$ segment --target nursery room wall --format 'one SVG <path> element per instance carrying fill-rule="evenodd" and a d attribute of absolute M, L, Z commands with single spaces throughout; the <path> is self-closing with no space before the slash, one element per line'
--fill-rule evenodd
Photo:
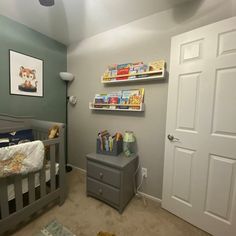
<path fill-rule="evenodd" d="M 66 114 L 66 88 L 64 82 L 59 79 L 59 71 L 66 71 L 67 67 L 67 50 L 66 46 L 48 37 L 10 19 L 0 15 L 0 62 L 1 60 L 0 67 L 1 74 L 0 85 L 0 94 L 1 98 L 0 107 L 0 113 L 4 113 L 13 115 L 28 116 L 32 116 L 38 119 L 48 120 L 52 121 L 65 122 Z M 44 61 L 44 97 L 35 97 L 11 95 L 9 93 L 9 49 L 41 59 Z"/>
<path fill-rule="evenodd" d="M 68 49 L 68 71 L 72 72 L 76 77 L 69 89 L 69 94 L 78 96 L 78 104 L 74 107 L 69 107 L 69 163 L 80 168 L 85 169 L 85 158 L 86 154 L 95 151 L 95 141 L 99 130 L 106 129 L 113 133 L 117 131 L 123 132 L 126 130 L 133 130 L 137 138 L 138 152 L 140 158 L 141 166 L 146 167 L 148 171 L 148 176 L 143 184 L 142 191 L 157 198 L 162 198 L 162 189 L 165 135 L 168 84 L 168 80 L 161 82 L 128 85 L 124 84 L 117 86 L 105 86 L 100 83 L 101 76 L 109 64 L 118 63 L 135 62 L 142 61 L 147 62 L 158 59 L 165 59 L 167 63 L 167 70 L 169 70 L 169 63 L 171 43 L 171 37 L 180 33 L 236 15 L 235 1 L 215 0 L 209 0 L 205 1 L 194 1 L 163 12 L 152 15 L 135 21 L 123 26 L 105 32 L 71 45 Z M 146 107 L 144 113 L 112 112 L 92 112 L 88 107 L 89 102 L 92 101 L 95 94 L 105 92 L 118 91 L 127 88 L 145 88 L 145 101 Z"/>

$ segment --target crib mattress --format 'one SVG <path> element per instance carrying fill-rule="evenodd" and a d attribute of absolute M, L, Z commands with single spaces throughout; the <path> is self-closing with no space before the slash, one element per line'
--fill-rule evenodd
<path fill-rule="evenodd" d="M 15 195 L 14 184 L 10 184 L 9 186 L 8 184 L 8 199 L 9 201 L 14 199 L 15 197 Z M 27 177 L 23 179 L 22 180 L 22 192 L 23 194 L 28 192 L 28 179 Z M 46 164 L 45 175 L 45 179 L 47 183 L 50 179 L 50 162 L 47 166 Z M 35 176 L 35 188 L 39 186 L 40 186 L 40 180 L 39 173 L 36 173 Z M 55 166 L 55 173 L 58 174 L 59 168 L 59 163 L 56 163 Z"/>

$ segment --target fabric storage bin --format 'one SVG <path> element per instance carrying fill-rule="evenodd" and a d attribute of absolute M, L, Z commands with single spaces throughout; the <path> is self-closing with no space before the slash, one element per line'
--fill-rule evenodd
<path fill-rule="evenodd" d="M 96 151 L 98 154 L 102 154 L 116 156 L 123 152 L 123 142 L 122 140 L 114 141 L 113 143 L 113 147 L 112 151 L 101 150 L 101 143 L 100 139 L 97 139 L 96 146 Z"/>

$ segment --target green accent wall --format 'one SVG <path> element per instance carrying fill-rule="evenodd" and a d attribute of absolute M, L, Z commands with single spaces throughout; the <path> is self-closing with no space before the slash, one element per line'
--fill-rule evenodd
<path fill-rule="evenodd" d="M 64 45 L 46 36 L 10 19 L 0 15 L 0 113 L 6 113 L 11 115 L 28 116 L 32 116 L 38 119 L 61 122 L 66 122 L 66 87 L 65 82 L 60 79 L 59 72 L 67 70 L 67 47 Z M 10 95 L 9 84 L 9 49 L 41 59 L 44 61 L 44 97 L 35 97 Z"/>

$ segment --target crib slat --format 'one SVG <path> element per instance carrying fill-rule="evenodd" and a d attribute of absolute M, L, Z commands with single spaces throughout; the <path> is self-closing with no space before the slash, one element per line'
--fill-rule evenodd
<path fill-rule="evenodd" d="M 6 178 L 0 178 L 0 207 L 2 219 L 8 216 L 9 216 L 9 210 L 8 199 L 7 182 Z"/>
<path fill-rule="evenodd" d="M 45 166 L 43 166 L 43 167 L 40 171 L 40 194 L 41 198 L 46 195 L 46 185 L 45 170 Z"/>
<path fill-rule="evenodd" d="M 33 203 L 35 200 L 35 173 L 29 173 L 28 176 L 28 180 L 29 196 L 29 204 Z"/>
<path fill-rule="evenodd" d="M 38 140 L 38 133 L 35 129 L 34 134 L 34 140 Z"/>
<path fill-rule="evenodd" d="M 44 134 L 42 133 L 40 133 L 40 140 L 44 140 Z"/>
<path fill-rule="evenodd" d="M 55 163 L 56 165 L 55 158 L 55 152 L 56 150 L 55 145 L 50 145 L 50 178 L 51 188 L 51 192 L 55 191 L 56 187 L 55 176 L 56 178 L 55 173 Z"/>
<path fill-rule="evenodd" d="M 36 139 L 36 132 L 37 131 L 33 130 L 33 135 L 35 141 Z"/>
<path fill-rule="evenodd" d="M 23 208 L 23 201 L 22 186 L 22 178 L 19 174 L 18 176 L 15 176 L 14 181 L 15 196 L 16 206 L 16 211 L 17 211 Z"/>
<path fill-rule="evenodd" d="M 64 134 L 65 136 L 64 129 L 61 130 L 61 135 L 59 147 L 59 178 L 60 196 L 60 205 L 62 205 L 65 201 L 67 195 L 68 189 L 67 191 L 66 178 L 66 174 L 65 169 L 66 171 L 65 156 L 65 141 Z"/>

